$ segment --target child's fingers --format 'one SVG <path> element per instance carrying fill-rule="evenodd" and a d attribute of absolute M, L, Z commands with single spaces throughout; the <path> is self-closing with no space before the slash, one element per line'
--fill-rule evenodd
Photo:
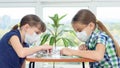
<path fill-rule="evenodd" d="M 84 46 L 82 45 L 78 48 L 81 50 L 83 50 Z"/>

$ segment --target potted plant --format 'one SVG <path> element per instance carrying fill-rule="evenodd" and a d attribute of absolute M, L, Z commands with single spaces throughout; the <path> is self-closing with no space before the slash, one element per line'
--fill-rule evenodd
<path fill-rule="evenodd" d="M 60 21 L 67 15 L 64 15 L 60 17 L 59 16 L 58 14 L 54 14 L 54 16 L 53 17 L 49 16 L 49 17 L 53 22 L 53 24 L 50 24 L 51 28 L 48 27 L 47 30 L 48 28 L 48 33 L 45 33 L 42 38 L 41 41 L 40 45 L 44 44 L 44 43 L 48 42 L 50 43 L 48 44 L 53 46 L 54 45 L 56 49 L 57 43 L 59 41 L 63 41 L 65 47 L 72 46 L 76 45 L 77 43 L 72 40 L 74 39 L 70 39 L 67 37 L 63 37 L 62 34 L 63 36 L 65 32 L 68 32 L 73 34 L 74 36 L 75 34 L 73 30 L 69 30 L 63 29 L 61 30 L 59 29 L 60 27 L 65 28 L 63 26 L 66 24 L 60 24 Z"/>

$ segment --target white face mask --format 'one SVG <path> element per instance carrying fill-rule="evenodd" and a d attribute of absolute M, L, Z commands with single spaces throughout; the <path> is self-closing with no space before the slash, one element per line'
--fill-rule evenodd
<path fill-rule="evenodd" d="M 86 31 L 81 31 L 83 32 L 77 32 L 76 34 L 79 40 L 83 42 L 86 42 L 89 38 L 90 36 L 87 35 Z"/>
<path fill-rule="evenodd" d="M 26 32 L 25 37 L 25 42 L 29 44 L 30 45 L 31 45 L 39 40 L 39 37 L 34 31 L 33 35 L 27 34 Z"/>

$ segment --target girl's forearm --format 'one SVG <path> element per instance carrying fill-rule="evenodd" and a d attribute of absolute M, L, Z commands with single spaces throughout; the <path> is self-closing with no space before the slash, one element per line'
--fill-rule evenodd
<path fill-rule="evenodd" d="M 99 61 L 103 59 L 103 57 L 98 51 L 92 50 L 94 51 L 89 50 L 83 51 L 78 50 L 74 50 L 73 52 L 72 50 L 72 55 L 74 55 L 82 57 L 91 59 Z"/>
<path fill-rule="evenodd" d="M 36 52 L 41 50 L 43 49 L 39 46 L 35 46 L 37 47 L 29 48 L 22 48 L 20 52 L 22 54 L 19 54 L 19 57 L 23 58 Z"/>

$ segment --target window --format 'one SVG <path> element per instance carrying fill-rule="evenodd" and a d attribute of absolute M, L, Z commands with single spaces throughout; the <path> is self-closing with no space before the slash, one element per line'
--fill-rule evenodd
<path fill-rule="evenodd" d="M 17 7 L 15 8 L 0 8 L 0 30 L 1 34 L 0 32 L 0 38 L 1 38 L 3 34 L 10 30 L 14 25 L 19 23 L 22 17 L 26 15 L 27 14 L 35 14 L 35 8 L 33 7 Z"/>
<path fill-rule="evenodd" d="M 118 42 L 120 43 L 120 38 L 119 40 L 120 36 L 120 16 L 119 11 L 120 13 L 120 7 L 98 7 L 97 10 L 97 16 L 98 20 L 102 21 L 103 23 L 109 30 Z"/>
<path fill-rule="evenodd" d="M 67 14 L 67 15 L 61 22 L 61 23 L 65 23 L 66 24 L 71 23 L 71 21 L 74 15 L 81 9 L 89 9 L 86 7 L 44 7 L 43 10 L 43 17 L 44 21 L 48 22 L 52 22 L 51 21 L 49 18 L 49 16 L 52 16 L 57 13 L 58 14 L 61 16 L 62 15 Z"/>

